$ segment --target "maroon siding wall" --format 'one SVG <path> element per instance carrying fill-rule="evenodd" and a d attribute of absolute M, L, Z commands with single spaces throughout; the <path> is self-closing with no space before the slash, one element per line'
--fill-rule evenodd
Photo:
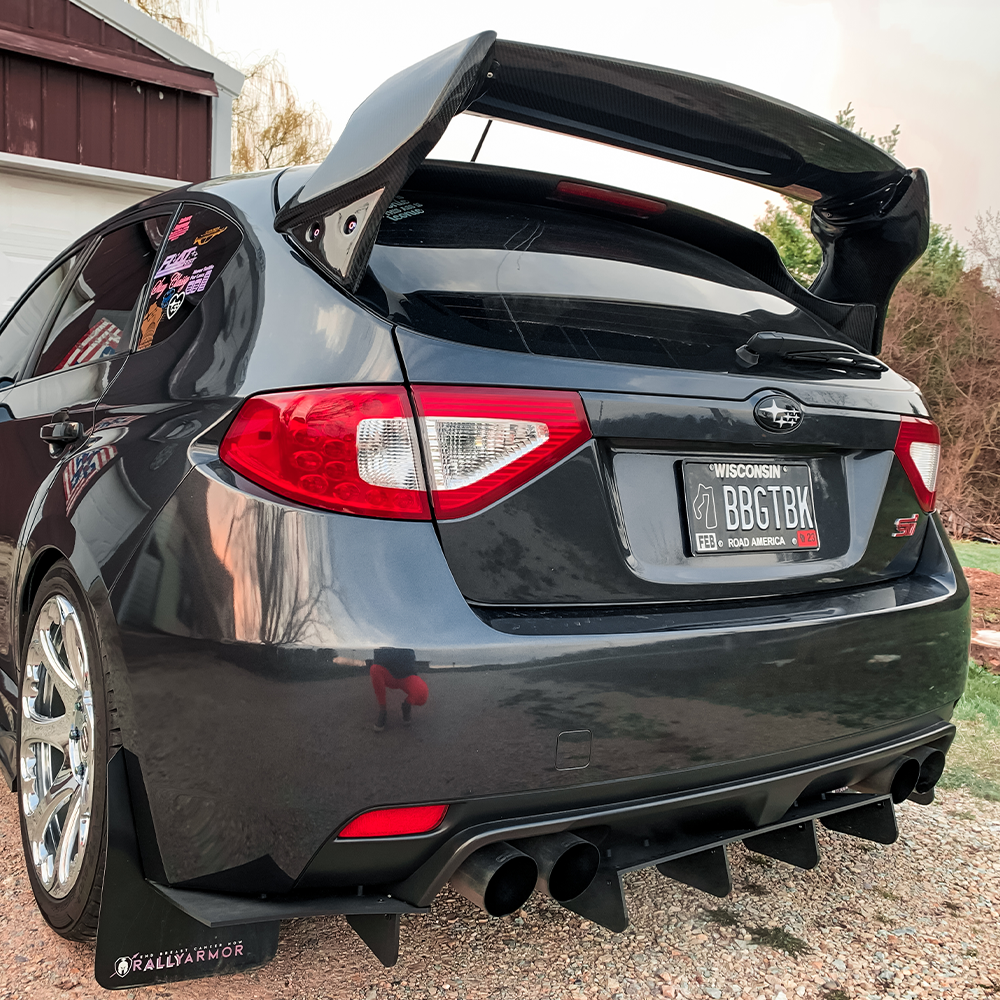
<path fill-rule="evenodd" d="M 215 86 L 210 77 L 177 66 L 66 0 L 0 0 L 0 148 L 6 152 L 191 181 L 206 180 L 210 175 L 212 113 L 211 98 L 204 91 Z M 189 90 L 148 81 L 159 79 L 179 80 Z M 86 65 L 110 65 L 116 72 L 104 72 Z"/>

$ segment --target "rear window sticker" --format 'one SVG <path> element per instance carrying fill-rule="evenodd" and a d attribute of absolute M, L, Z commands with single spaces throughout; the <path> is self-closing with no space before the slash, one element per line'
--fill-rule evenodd
<path fill-rule="evenodd" d="M 211 228 L 194 239 L 194 245 L 203 246 L 212 240 L 216 236 L 226 231 L 229 227 L 224 226 Z"/>
<path fill-rule="evenodd" d="M 161 294 L 167 290 L 168 286 L 167 282 L 165 280 L 161 279 L 152 286 L 150 293 L 150 298 L 154 299 L 158 298 Z"/>
<path fill-rule="evenodd" d="M 186 234 L 193 216 L 189 215 L 178 221 L 169 234 L 168 239 L 171 242 Z"/>
<path fill-rule="evenodd" d="M 210 279 L 215 265 L 209 265 L 193 272 L 185 289 L 188 294 L 204 291 Z"/>
<path fill-rule="evenodd" d="M 185 291 L 185 286 L 189 283 L 190 276 L 182 276 L 179 272 L 175 272 L 172 276 L 169 285 L 170 288 L 180 291 Z"/>
<path fill-rule="evenodd" d="M 178 253 L 168 255 L 164 260 L 160 268 L 153 277 L 159 278 L 169 274 L 185 270 L 192 267 L 198 255 L 198 251 L 196 247 L 191 247 Z"/>
<path fill-rule="evenodd" d="M 172 320 L 182 305 L 186 297 L 184 291 L 179 291 L 171 295 L 170 302 L 166 305 L 165 314 L 167 320 Z"/>
<path fill-rule="evenodd" d="M 143 350 L 152 344 L 157 328 L 163 315 L 163 310 L 158 304 L 154 302 L 149 307 L 141 324 L 141 335 L 138 350 Z"/>
<path fill-rule="evenodd" d="M 74 346 L 55 370 L 60 370 L 116 354 L 123 334 L 118 326 L 103 316 L 99 321 L 86 332 Z"/>
<path fill-rule="evenodd" d="M 422 203 L 408 201 L 404 198 L 399 197 L 394 198 L 385 214 L 385 218 L 394 222 L 417 215 L 424 214 L 424 209 Z"/>

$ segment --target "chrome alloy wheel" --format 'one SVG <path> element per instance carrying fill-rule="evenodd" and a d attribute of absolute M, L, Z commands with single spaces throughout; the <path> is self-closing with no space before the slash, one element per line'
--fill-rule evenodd
<path fill-rule="evenodd" d="M 21 688 L 21 721 L 19 763 L 19 789 L 26 832 L 35 873 L 43 888 L 54 898 L 64 898 L 72 889 L 80 872 L 91 823 L 95 737 L 94 703 L 88 654 L 78 611 L 66 597 L 57 594 L 45 602 L 38 615 L 27 653 Z"/>

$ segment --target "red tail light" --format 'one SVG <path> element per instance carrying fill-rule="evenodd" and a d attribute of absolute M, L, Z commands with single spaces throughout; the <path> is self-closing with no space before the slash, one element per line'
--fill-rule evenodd
<path fill-rule="evenodd" d="M 439 519 L 453 519 L 473 514 L 518 488 L 571 453 L 592 436 L 580 394 L 569 391 L 434 387 L 422 386 L 413 391 L 424 440 L 435 516 Z"/>
<path fill-rule="evenodd" d="M 241 475 L 283 497 L 328 510 L 394 519 L 430 519 L 430 508 L 409 400 L 403 387 L 351 388 L 301 390 L 253 397 L 244 404 L 220 445 L 220 458 Z M 413 390 L 423 434 L 435 515 L 444 520 L 473 514 L 528 482 L 588 441 L 591 434 L 581 398 L 577 392 L 480 388 L 418 387 Z"/>
<path fill-rule="evenodd" d="M 940 452 L 940 433 L 935 423 L 929 419 L 902 416 L 894 451 L 904 469 L 915 492 L 919 504 L 923 511 L 931 512 L 935 507 L 936 483 Z"/>
<path fill-rule="evenodd" d="M 439 826 L 449 806 L 442 804 L 380 809 L 370 811 L 362 814 L 348 823 L 337 835 L 341 838 L 382 837 L 409 835 L 429 832 Z"/>
<path fill-rule="evenodd" d="M 403 387 L 333 388 L 296 391 L 253 397 L 244 404 L 219 448 L 222 461 L 250 480 L 284 497 L 328 510 L 388 518 L 428 520 L 430 516 L 409 401 Z"/>

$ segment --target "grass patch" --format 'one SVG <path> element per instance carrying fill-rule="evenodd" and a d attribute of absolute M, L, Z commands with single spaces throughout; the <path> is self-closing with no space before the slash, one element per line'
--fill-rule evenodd
<path fill-rule="evenodd" d="M 705 909 L 706 916 L 708 920 L 721 926 L 737 926 L 739 923 L 737 916 L 731 911 L 725 908 Z"/>
<path fill-rule="evenodd" d="M 768 869 L 774 866 L 774 861 L 767 857 L 755 854 L 750 854 L 747 859 L 747 863 L 763 868 Z"/>
<path fill-rule="evenodd" d="M 956 707 L 954 718 L 958 733 L 949 753 L 947 766 L 940 783 L 943 788 L 964 788 L 979 797 L 993 801 L 1000 801 L 1000 676 L 992 674 L 971 660 L 966 691 Z"/>
<path fill-rule="evenodd" d="M 808 952 L 812 950 L 806 942 L 780 927 L 756 927 L 750 929 L 752 943 L 765 945 L 790 955 L 795 956 Z"/>
<path fill-rule="evenodd" d="M 963 568 L 974 568 L 1000 574 L 1000 546 L 985 543 L 952 541 L 952 544 Z"/>

